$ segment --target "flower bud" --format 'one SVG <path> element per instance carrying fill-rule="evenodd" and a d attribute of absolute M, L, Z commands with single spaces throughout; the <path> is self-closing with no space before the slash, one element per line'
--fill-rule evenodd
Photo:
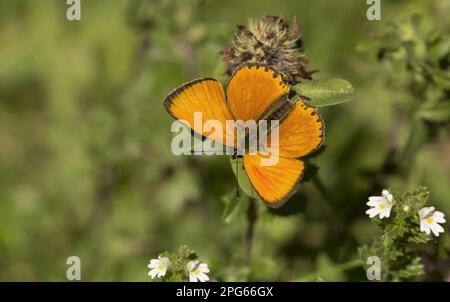
<path fill-rule="evenodd" d="M 311 79 L 311 74 L 315 71 L 310 71 L 307 63 L 302 45 L 301 35 L 298 28 L 297 18 L 294 19 L 292 30 L 290 30 L 289 23 L 280 17 L 274 16 L 264 16 L 258 21 L 251 20 L 248 27 L 242 26 L 238 26 L 236 34 L 229 47 L 222 52 L 223 58 L 226 64 L 226 73 L 229 77 L 241 65 L 247 63 L 252 63 L 263 64 L 274 69 L 283 75 L 286 81 L 293 85 L 300 82 L 301 79 Z"/>

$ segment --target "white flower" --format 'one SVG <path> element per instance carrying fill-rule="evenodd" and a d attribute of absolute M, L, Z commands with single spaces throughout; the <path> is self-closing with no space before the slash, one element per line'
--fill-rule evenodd
<path fill-rule="evenodd" d="M 187 268 L 189 272 L 189 281 L 192 282 L 196 282 L 201 281 L 199 282 L 204 282 L 209 280 L 209 278 L 206 273 L 209 273 L 209 269 L 207 264 L 203 263 L 198 264 L 200 262 L 196 260 L 194 261 L 189 261 L 187 264 Z"/>
<path fill-rule="evenodd" d="M 378 215 L 380 219 L 390 216 L 390 212 L 392 208 L 394 202 L 392 193 L 391 195 L 388 190 L 383 190 L 382 192 L 382 196 L 373 196 L 369 197 L 369 202 L 368 200 L 367 205 L 371 207 L 370 209 L 365 212 L 365 213 L 369 215 L 370 219 Z"/>
<path fill-rule="evenodd" d="M 170 264 L 170 262 L 169 258 L 165 257 L 160 257 L 157 259 L 151 259 L 149 265 L 147 266 L 151 269 L 148 274 L 153 280 L 156 277 L 164 277 Z"/>
<path fill-rule="evenodd" d="M 444 218 L 444 214 L 443 213 L 439 211 L 435 211 L 435 207 L 425 207 L 419 210 L 420 222 L 420 230 L 428 235 L 430 234 L 430 230 L 432 231 L 435 236 L 439 236 L 439 233 L 443 233 L 444 231 L 443 227 L 438 224 L 447 222 Z"/>

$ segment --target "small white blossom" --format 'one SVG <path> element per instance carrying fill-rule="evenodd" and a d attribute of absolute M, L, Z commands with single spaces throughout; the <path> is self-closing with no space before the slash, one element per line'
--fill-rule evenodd
<path fill-rule="evenodd" d="M 160 278 L 161 277 L 165 276 L 165 275 L 170 264 L 170 262 L 169 258 L 165 257 L 160 257 L 157 259 L 151 259 L 149 265 L 147 266 L 151 269 L 150 270 L 148 274 L 153 280 L 156 277 Z"/>
<path fill-rule="evenodd" d="M 370 219 L 378 215 L 380 219 L 390 216 L 390 212 L 392 208 L 394 202 L 393 195 L 388 192 L 390 191 L 386 190 L 382 190 L 382 196 L 373 196 L 369 197 L 369 202 L 368 200 L 367 205 L 371 207 L 370 209 L 365 212 L 365 213 L 369 215 Z"/>
<path fill-rule="evenodd" d="M 447 222 L 444 218 L 444 214 L 443 213 L 439 211 L 435 211 L 435 207 L 425 207 L 419 210 L 420 222 L 420 230 L 428 235 L 429 235 L 431 230 L 435 236 L 439 236 L 439 233 L 443 233 L 444 231 L 443 227 L 438 224 Z"/>
<path fill-rule="evenodd" d="M 209 269 L 207 264 L 203 263 L 199 263 L 199 261 L 195 260 L 193 261 L 189 261 L 187 265 L 187 268 L 189 272 L 189 281 L 192 282 L 204 282 L 209 280 L 209 278 L 206 273 L 209 273 Z"/>

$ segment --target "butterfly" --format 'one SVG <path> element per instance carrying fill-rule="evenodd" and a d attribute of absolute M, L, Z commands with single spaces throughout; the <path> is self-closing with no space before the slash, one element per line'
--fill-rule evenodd
<path fill-rule="evenodd" d="M 221 144 L 234 148 L 237 140 L 227 139 L 230 134 L 226 126 L 226 120 L 258 121 L 263 119 L 279 121 L 278 131 L 279 135 L 278 140 L 279 159 L 275 165 L 267 166 L 260 164 L 266 155 L 260 152 L 243 154 L 243 167 L 254 190 L 263 202 L 272 207 L 279 207 L 294 194 L 299 184 L 305 169 L 305 163 L 301 158 L 309 155 L 318 149 L 324 142 L 324 124 L 315 107 L 309 105 L 305 97 L 288 98 L 292 88 L 283 80 L 283 76 L 268 66 L 255 64 L 245 64 L 238 68 L 229 79 L 225 92 L 220 82 L 212 78 L 202 78 L 191 81 L 172 91 L 164 101 L 164 106 L 170 115 L 190 127 L 194 132 Z M 201 112 L 204 123 L 210 120 L 216 120 L 223 124 L 223 131 L 210 132 L 199 129 L 193 129 L 195 112 Z"/>

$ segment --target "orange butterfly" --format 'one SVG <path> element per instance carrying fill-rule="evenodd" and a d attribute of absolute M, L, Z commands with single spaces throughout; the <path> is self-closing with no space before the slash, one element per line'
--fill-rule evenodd
<path fill-rule="evenodd" d="M 258 121 L 262 119 L 269 120 L 279 120 L 279 160 L 274 166 L 261 166 L 261 160 L 265 155 L 259 152 L 254 154 L 244 153 L 243 158 L 243 167 L 254 190 L 267 205 L 274 207 L 279 207 L 294 193 L 298 186 L 306 164 L 300 158 L 309 155 L 320 147 L 324 140 L 324 126 L 322 120 L 314 107 L 310 106 L 302 99 L 298 98 L 294 100 L 289 99 L 290 87 L 276 71 L 263 65 L 247 64 L 241 67 L 233 74 L 228 83 L 225 96 L 222 86 L 217 80 L 210 78 L 204 78 L 191 81 L 176 89 L 167 96 L 164 102 L 164 106 L 170 115 L 189 126 L 194 124 L 194 112 L 202 112 L 203 124 L 210 120 L 218 120 L 223 126 L 223 133 L 204 132 L 200 129 L 191 129 L 202 135 L 224 145 L 231 141 L 235 145 L 236 140 L 226 140 L 227 134 L 226 120 Z"/>

